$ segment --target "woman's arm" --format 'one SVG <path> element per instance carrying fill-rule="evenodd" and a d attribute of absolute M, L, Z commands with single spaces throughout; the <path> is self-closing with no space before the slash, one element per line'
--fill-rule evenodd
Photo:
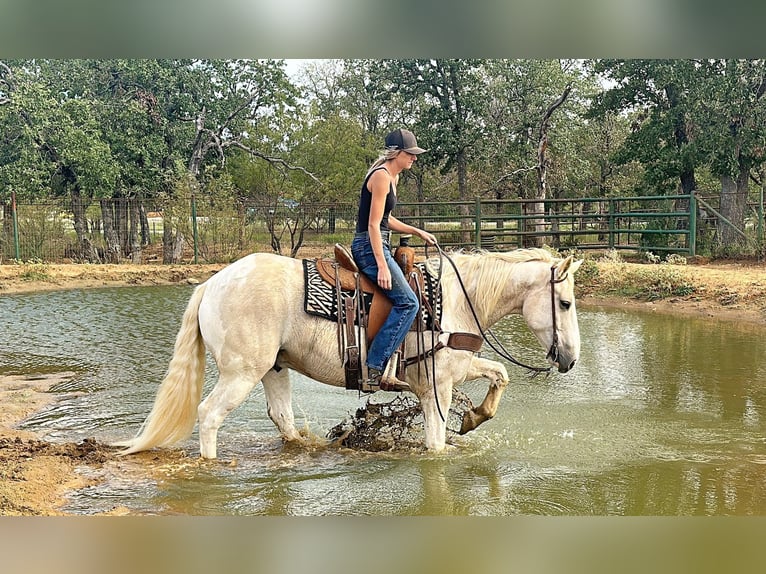
<path fill-rule="evenodd" d="M 422 239 L 427 245 L 437 245 L 437 238 L 432 234 L 426 231 L 400 221 L 392 215 L 389 215 L 389 227 L 394 231 L 401 233 L 407 233 L 416 235 Z"/>
<path fill-rule="evenodd" d="M 391 178 L 386 170 L 378 170 L 369 178 L 367 186 L 372 194 L 368 224 L 368 234 L 378 269 L 377 283 L 382 289 L 390 290 L 392 285 L 391 276 L 383 251 L 383 244 L 380 226 L 384 213 L 387 196 L 390 186 Z M 391 217 L 389 214 L 389 222 Z"/>

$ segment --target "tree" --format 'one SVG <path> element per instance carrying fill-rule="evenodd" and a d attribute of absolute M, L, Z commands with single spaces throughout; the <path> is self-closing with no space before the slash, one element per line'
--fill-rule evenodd
<path fill-rule="evenodd" d="M 764 127 L 764 60 L 602 60 L 594 68 L 613 84 L 594 103 L 591 114 L 596 115 L 606 112 L 631 112 L 634 119 L 632 130 L 616 157 L 622 162 L 637 160 L 643 164 L 647 183 L 656 192 L 672 191 L 674 179 L 683 194 L 689 194 L 697 189 L 697 169 L 705 165 L 721 181 L 720 212 L 728 222 L 721 228 L 721 238 L 725 246 L 732 245 L 737 241 L 744 226 L 749 179 L 752 171 L 763 163 L 765 131 Z M 678 207 L 689 208 L 685 203 Z"/>
<path fill-rule="evenodd" d="M 1 121 L 3 125 L 3 156 L 0 160 L 0 179 L 8 188 L 29 198 L 39 198 L 51 193 L 58 196 L 68 196 L 71 201 L 74 227 L 78 240 L 80 256 L 89 260 L 98 259 L 99 255 L 87 236 L 85 210 L 94 197 L 104 196 L 112 187 L 117 177 L 117 167 L 111 156 L 108 144 L 103 140 L 96 111 L 96 103 L 93 97 L 72 98 L 58 77 L 56 64 L 47 60 L 14 62 L 13 67 L 5 63 L 6 92 Z"/>
<path fill-rule="evenodd" d="M 151 60 L 63 60 L 53 62 L 57 78 L 64 78 L 66 93 L 70 99 L 92 98 L 103 140 L 108 144 L 111 155 L 119 171 L 113 188 L 108 195 L 100 197 L 101 217 L 107 257 L 115 262 L 128 255 L 132 256 L 134 262 L 140 262 L 143 245 L 150 242 L 144 199 L 155 195 L 175 173 L 165 167 L 168 151 L 165 131 L 169 125 L 155 93 L 168 93 L 172 70 L 165 61 Z"/>
<path fill-rule="evenodd" d="M 595 63 L 594 70 L 610 86 L 595 98 L 588 117 L 603 117 L 611 113 L 630 113 L 633 121 L 632 130 L 614 157 L 620 165 L 638 160 L 644 167 L 644 177 L 652 195 L 671 193 L 677 188 L 686 196 L 697 189 L 696 170 L 703 161 L 697 140 L 693 135 L 693 108 L 696 95 L 695 87 L 700 78 L 695 62 L 690 60 L 600 60 Z M 678 203 L 678 209 L 689 209 L 689 202 L 685 200 Z"/>
<path fill-rule="evenodd" d="M 495 198 L 516 197 L 541 200 L 531 205 L 530 214 L 536 218 L 526 221 L 538 231 L 542 231 L 545 199 L 557 196 L 550 188 L 549 182 L 557 164 L 556 158 L 564 155 L 566 135 L 580 127 L 577 111 L 578 99 L 570 96 L 585 89 L 581 69 L 570 61 L 546 60 L 491 60 L 486 63 L 490 101 L 486 117 L 488 145 L 484 148 L 484 162 L 489 165 L 483 172 L 495 177 L 483 177 L 483 187 Z M 564 177 L 558 175 L 558 180 L 563 181 Z"/>
<path fill-rule="evenodd" d="M 766 60 L 729 60 L 705 60 L 698 63 L 698 95 L 694 109 L 701 141 L 700 145 L 709 160 L 712 174 L 719 178 L 721 184 L 720 199 L 720 213 L 727 220 L 720 227 L 720 237 L 725 251 L 741 242 L 747 211 L 750 178 L 756 178 L 766 158 L 766 71 Z"/>

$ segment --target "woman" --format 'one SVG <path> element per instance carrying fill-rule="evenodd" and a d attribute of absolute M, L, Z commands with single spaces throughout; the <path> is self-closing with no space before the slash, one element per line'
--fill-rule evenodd
<path fill-rule="evenodd" d="M 409 388 L 407 384 L 396 377 L 396 361 L 390 360 L 403 341 L 418 312 L 418 301 L 400 268 L 393 258 L 390 243 L 391 231 L 416 235 L 429 245 L 434 245 L 438 242 L 432 234 L 397 220 L 391 213 L 397 203 L 396 186 L 399 174 L 406 169 L 410 169 L 419 154 L 427 151 L 417 146 L 416 137 L 409 130 L 399 129 L 388 134 L 385 139 L 385 152 L 370 168 L 362 185 L 355 237 L 352 243 L 352 254 L 361 272 L 377 284 L 392 301 L 393 306 L 387 319 L 375 337 L 367 352 L 368 379 L 362 390 L 405 390 Z"/>

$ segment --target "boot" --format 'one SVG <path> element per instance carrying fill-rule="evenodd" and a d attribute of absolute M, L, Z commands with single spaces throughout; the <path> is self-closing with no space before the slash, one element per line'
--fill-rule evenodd
<path fill-rule="evenodd" d="M 365 393 L 373 393 L 379 390 L 392 391 L 396 392 L 409 391 L 411 387 L 405 382 L 400 380 L 391 374 L 395 371 L 396 364 L 392 372 L 391 366 L 394 361 L 390 360 L 385 372 L 372 368 L 368 368 L 368 376 L 366 380 L 361 382 L 360 388 L 360 392 Z"/>
<path fill-rule="evenodd" d="M 393 391 L 406 391 L 410 390 L 409 384 L 397 378 L 396 374 L 398 369 L 399 359 L 399 352 L 395 352 L 389 360 L 385 371 L 380 380 L 380 387 L 382 390 Z"/>

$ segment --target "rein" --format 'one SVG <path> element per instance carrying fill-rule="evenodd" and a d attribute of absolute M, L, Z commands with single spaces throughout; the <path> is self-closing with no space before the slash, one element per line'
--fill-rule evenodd
<path fill-rule="evenodd" d="M 454 271 L 467 302 L 482 339 L 501 357 L 516 365 L 531 371 L 533 377 L 543 373 L 550 373 L 552 366 L 536 367 L 528 365 L 516 359 L 511 355 L 492 331 L 482 327 L 474 306 L 468 293 L 456 264 L 437 244 L 436 248 L 439 254 L 440 262 L 437 280 L 437 292 L 441 283 L 443 268 L 442 260 L 447 259 Z M 417 362 L 419 378 L 421 361 L 425 363 L 426 371 L 426 380 L 431 379 L 437 408 L 442 421 L 446 421 L 438 399 L 435 360 L 435 353 L 445 346 L 441 342 L 436 343 L 436 330 L 431 330 L 431 348 L 427 351 L 420 351 L 425 348 L 424 333 L 418 332 L 417 337 L 418 347 L 416 357 L 404 361 L 407 366 Z M 549 282 L 551 295 L 552 326 L 553 332 L 552 343 L 546 358 L 555 360 L 558 356 L 558 339 L 555 302 L 555 285 L 564 281 L 567 277 L 566 273 L 559 279 L 555 278 L 556 266 L 550 267 L 551 277 Z M 431 373 L 429 373 L 427 358 L 431 359 Z M 422 304 L 424 300 L 418 288 L 418 297 Z M 426 259 L 428 256 L 428 248 L 426 244 Z"/>
<path fill-rule="evenodd" d="M 558 337 L 556 311 L 555 296 L 554 288 L 556 284 L 563 282 L 567 277 L 567 272 L 558 280 L 555 279 L 555 267 L 551 266 L 551 276 L 550 280 L 552 324 L 553 333 L 551 346 L 546 356 L 546 358 L 554 362 L 558 359 Z"/>

